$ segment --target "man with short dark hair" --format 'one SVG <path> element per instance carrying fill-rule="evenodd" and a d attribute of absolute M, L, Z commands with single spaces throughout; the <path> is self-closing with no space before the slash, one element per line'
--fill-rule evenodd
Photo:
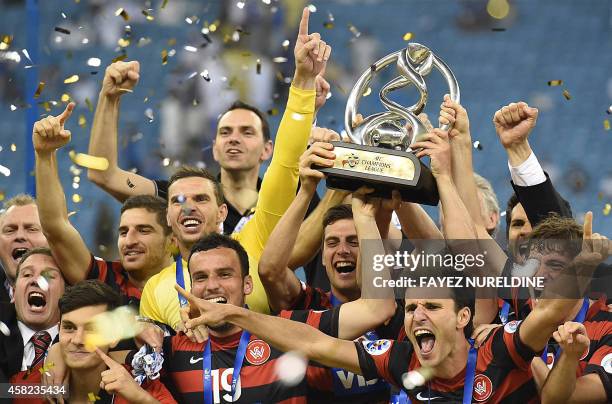
<path fill-rule="evenodd" d="M 49 249 L 44 247 L 38 247 L 30 250 L 23 255 L 16 269 L 15 294 L 15 310 L 8 313 L 9 317 L 0 319 L 10 328 L 10 335 L 0 334 L 0 366 L 4 374 L 15 382 L 26 379 L 30 382 L 40 381 L 41 374 L 37 371 L 42 365 L 46 353 L 51 343 L 58 335 L 58 323 L 60 315 L 57 301 L 64 292 L 64 280 L 61 272 Z"/>
<path fill-rule="evenodd" d="M 160 198 L 143 195 L 130 198 L 122 206 L 117 239 L 120 261 L 109 262 L 93 256 L 79 233 L 69 221 L 63 190 L 58 176 L 56 150 L 70 142 L 70 131 L 64 129 L 64 124 L 71 114 L 75 104 L 71 102 L 60 116 L 48 116 L 35 123 L 33 130 L 33 141 L 36 157 L 36 182 L 38 193 L 40 214 L 43 231 L 68 283 L 73 284 L 86 279 L 98 279 L 114 287 L 134 305 L 138 307 L 143 287 L 148 279 L 173 261 L 170 250 L 171 240 L 171 231 L 165 220 L 166 210 L 165 202 Z"/>

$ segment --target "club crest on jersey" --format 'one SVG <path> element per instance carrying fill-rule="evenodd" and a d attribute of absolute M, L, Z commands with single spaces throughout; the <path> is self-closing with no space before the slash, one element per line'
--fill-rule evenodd
<path fill-rule="evenodd" d="M 479 402 L 487 400 L 491 395 L 493 391 L 493 385 L 491 381 L 487 376 L 482 374 L 478 374 L 474 379 L 473 396 L 474 399 Z"/>
<path fill-rule="evenodd" d="M 508 333 L 512 333 L 516 332 L 521 321 L 518 321 L 514 320 L 509 322 L 504 326 L 504 331 Z"/>
<path fill-rule="evenodd" d="M 603 359 L 602 358 L 601 365 L 606 372 L 610 374 L 612 374 L 612 353 L 608 353 Z"/>
<path fill-rule="evenodd" d="M 391 340 L 381 339 L 383 340 L 370 341 L 366 340 L 361 342 L 363 345 L 367 352 L 372 355 L 380 355 L 386 352 L 390 348 L 391 344 Z"/>
<path fill-rule="evenodd" d="M 269 345 L 265 342 L 261 340 L 252 340 L 247 346 L 246 354 L 246 358 L 249 363 L 253 365 L 260 365 L 266 362 L 269 358 L 271 354 L 271 349 Z"/>

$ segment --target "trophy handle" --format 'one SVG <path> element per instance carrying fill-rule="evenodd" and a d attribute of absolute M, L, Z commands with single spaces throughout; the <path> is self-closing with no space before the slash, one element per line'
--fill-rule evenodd
<path fill-rule="evenodd" d="M 449 93 L 452 100 L 459 102 L 460 94 L 457 80 L 449 67 L 426 47 L 417 43 L 411 43 L 405 48 L 388 55 L 380 59 L 361 75 L 349 95 L 345 112 L 345 131 L 354 144 L 373 144 L 372 130 L 379 125 L 387 123 L 398 128 L 397 119 L 403 119 L 412 126 L 412 134 L 400 143 L 404 150 L 410 150 L 409 145 L 419 140 L 421 136 L 428 131 L 416 115 L 421 113 L 428 99 L 427 87 L 424 78 L 434 66 L 444 77 L 449 87 Z M 396 62 L 401 75 L 385 84 L 379 94 L 382 103 L 387 108 L 388 112 L 374 114 L 364 119 L 362 123 L 353 128 L 352 124 L 355 120 L 362 95 L 375 74 L 394 62 Z M 388 94 L 392 91 L 414 84 L 420 95 L 419 101 L 413 105 L 407 108 L 389 99 Z M 441 129 L 450 130 L 450 125 L 443 125 Z"/>

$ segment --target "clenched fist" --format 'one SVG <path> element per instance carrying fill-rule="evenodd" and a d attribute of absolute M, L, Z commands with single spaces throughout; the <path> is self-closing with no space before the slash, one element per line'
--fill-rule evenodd
<path fill-rule="evenodd" d="M 120 61 L 112 64 L 106 68 L 102 86 L 102 94 L 108 97 L 119 97 L 127 92 L 131 92 L 138 82 L 140 67 L 139 62 L 135 61 L 126 62 Z"/>

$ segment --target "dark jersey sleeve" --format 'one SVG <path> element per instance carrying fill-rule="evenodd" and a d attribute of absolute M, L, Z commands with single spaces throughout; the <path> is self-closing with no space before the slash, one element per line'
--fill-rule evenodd
<path fill-rule="evenodd" d="M 413 346 L 409 341 L 399 342 L 386 339 L 373 341 L 366 340 L 354 342 L 357 352 L 362 375 L 368 380 L 378 378 L 382 378 L 397 387 L 402 387 L 402 375 L 408 371 L 411 358 L 413 351 Z"/>
<path fill-rule="evenodd" d="M 329 297 L 325 291 L 302 283 L 302 285 L 300 294 L 292 306 L 292 310 L 326 310 L 332 308 L 332 306 Z"/>
<path fill-rule="evenodd" d="M 404 327 L 404 321 L 405 305 L 403 300 L 398 299 L 396 302 L 396 309 L 394 314 L 392 318 L 386 323 L 376 329 L 375 331 L 379 339 L 384 339 L 401 340 L 400 335 L 406 335 L 401 333 Z"/>
<path fill-rule="evenodd" d="M 152 182 L 154 182 L 156 190 L 156 196 L 157 196 L 166 200 L 168 199 L 168 181 L 166 180 L 155 180 Z"/>
<path fill-rule="evenodd" d="M 532 359 L 539 354 L 532 350 L 520 340 L 519 331 L 522 321 L 511 321 L 504 326 L 495 329 L 485 342 L 479 349 L 488 360 L 496 363 L 499 367 L 512 368 L 516 368 L 522 370 L 528 370 Z"/>
<path fill-rule="evenodd" d="M 590 349 L 595 349 L 595 350 L 588 362 L 584 371 L 584 374 L 596 374 L 600 377 L 608 399 L 608 402 L 612 401 L 612 334 L 609 333 L 601 338 L 599 340 L 596 347 L 590 347 Z"/>
<path fill-rule="evenodd" d="M 547 173 L 545 173 L 546 177 L 546 181 L 540 184 L 529 186 L 519 186 L 511 182 L 513 188 L 527 215 L 532 227 L 534 227 L 543 219 L 553 212 L 563 217 L 572 217 L 572 213 L 570 205 L 555 189 Z"/>
<path fill-rule="evenodd" d="M 332 309 L 319 311 L 313 310 L 305 310 L 283 311 L 279 314 L 280 317 L 307 324 L 330 336 L 337 338 L 338 337 L 339 317 L 339 312 L 340 308 L 338 307 Z"/>

